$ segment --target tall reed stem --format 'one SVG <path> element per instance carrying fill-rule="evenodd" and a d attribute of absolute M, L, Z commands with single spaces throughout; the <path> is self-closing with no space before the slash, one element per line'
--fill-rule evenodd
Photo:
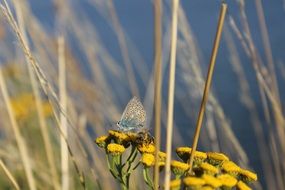
<path fill-rule="evenodd" d="M 171 174 L 170 169 L 171 155 L 172 149 L 173 117 L 174 100 L 175 80 L 175 75 L 176 59 L 177 37 L 177 26 L 178 18 L 179 0 L 173 0 L 172 3 L 172 13 L 171 34 L 171 43 L 170 62 L 169 83 L 168 96 L 168 100 L 167 121 L 167 130 L 166 153 L 165 176 L 165 180 L 164 182 L 165 186 L 165 190 L 169 190 L 170 188 L 170 182 Z"/>
<path fill-rule="evenodd" d="M 58 39 L 58 54 L 59 74 L 59 84 L 60 102 L 65 113 L 66 113 L 67 109 L 67 103 L 66 82 L 66 73 L 65 52 L 64 48 L 65 44 L 64 38 L 65 37 L 61 36 Z M 60 139 L 61 151 L 61 161 L 62 181 L 62 190 L 68 190 L 69 188 L 69 169 L 68 148 L 66 144 L 65 140 L 63 136 L 62 135 Z M 60 126 L 65 137 L 68 142 L 68 133 L 67 122 L 66 118 L 61 112 L 60 117 Z"/>
<path fill-rule="evenodd" d="M 205 110 L 210 88 L 214 69 L 215 64 L 219 45 L 220 43 L 221 35 L 224 22 L 227 9 L 227 5 L 224 3 L 222 3 L 220 11 L 219 19 L 215 38 L 211 56 L 210 63 L 208 70 L 207 77 L 204 90 L 203 96 L 197 121 L 196 128 L 192 145 L 192 149 L 189 161 L 188 162 L 190 166 L 189 172 L 191 174 L 194 157 L 198 142 L 201 128 L 204 116 Z"/>
<path fill-rule="evenodd" d="M 160 149 L 161 133 L 161 96 L 162 74 L 162 49 L 161 45 L 162 41 L 162 33 L 161 29 L 162 25 L 161 20 L 161 15 L 162 11 L 161 4 L 161 0 L 155 0 L 154 3 L 154 32 L 155 40 L 154 38 L 155 54 L 155 71 L 154 75 L 155 83 L 155 108 L 154 106 L 155 112 L 155 151 L 156 149 L 155 155 L 155 159 L 154 180 L 154 189 L 158 189 L 159 187 L 159 167 L 158 163 L 159 159 L 159 155 L 158 154 Z"/>

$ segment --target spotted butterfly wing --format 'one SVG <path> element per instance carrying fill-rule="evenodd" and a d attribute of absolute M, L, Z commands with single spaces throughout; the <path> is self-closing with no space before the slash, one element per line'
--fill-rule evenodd
<path fill-rule="evenodd" d="M 136 130 L 144 127 L 146 122 L 146 113 L 142 104 L 138 98 L 137 97 L 133 97 L 128 103 L 124 111 L 120 120 L 117 124 L 120 130 L 125 131 Z"/>

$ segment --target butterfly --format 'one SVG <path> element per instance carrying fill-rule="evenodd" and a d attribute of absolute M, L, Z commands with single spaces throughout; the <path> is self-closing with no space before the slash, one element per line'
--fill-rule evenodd
<path fill-rule="evenodd" d="M 134 96 L 128 103 L 121 117 L 120 121 L 117 122 L 117 127 L 118 125 L 119 130 L 124 131 L 139 130 L 145 127 L 146 121 L 146 112 L 142 104 L 138 98 Z"/>

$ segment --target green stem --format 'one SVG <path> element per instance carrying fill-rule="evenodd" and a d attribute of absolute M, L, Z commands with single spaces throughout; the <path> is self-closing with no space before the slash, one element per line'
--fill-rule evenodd
<path fill-rule="evenodd" d="M 152 180 L 151 179 L 149 176 L 149 168 L 148 167 L 144 167 L 143 170 L 143 172 L 144 180 L 149 188 L 149 189 L 153 190 L 154 189 Z"/>

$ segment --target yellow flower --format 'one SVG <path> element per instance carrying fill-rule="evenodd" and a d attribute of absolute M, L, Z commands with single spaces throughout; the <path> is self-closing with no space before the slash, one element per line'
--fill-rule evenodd
<path fill-rule="evenodd" d="M 155 150 L 155 148 L 154 144 L 142 144 L 138 146 L 138 150 L 142 153 L 147 153 L 154 154 Z"/>
<path fill-rule="evenodd" d="M 101 136 L 97 138 L 96 137 L 95 143 L 101 148 L 105 148 L 108 140 L 108 136 L 107 136 L 103 135 L 105 136 Z"/>
<path fill-rule="evenodd" d="M 207 174 L 203 174 L 202 178 L 205 180 L 206 184 L 212 186 L 213 188 L 217 188 L 221 186 L 222 186 L 222 184 L 220 180 L 212 176 Z"/>
<path fill-rule="evenodd" d="M 239 181 L 236 186 L 237 190 L 251 190 L 251 188 L 243 182 L 241 181 Z"/>
<path fill-rule="evenodd" d="M 225 161 L 229 161 L 229 158 L 225 155 L 221 153 L 213 152 L 208 152 L 207 155 L 208 159 L 210 164 L 215 165 L 219 165 L 223 163 Z"/>
<path fill-rule="evenodd" d="M 153 154 L 145 153 L 144 153 L 141 158 L 141 162 L 145 165 L 143 166 L 149 167 L 154 165 L 154 163 L 155 159 Z"/>
<path fill-rule="evenodd" d="M 250 171 L 249 170 L 241 169 L 239 172 L 241 177 L 243 181 L 248 182 L 257 181 L 257 174 Z"/>
<path fill-rule="evenodd" d="M 125 147 L 119 144 L 113 143 L 111 143 L 107 145 L 107 149 L 108 153 L 109 153 L 114 156 L 119 155 L 120 155 L 125 151 Z"/>
<path fill-rule="evenodd" d="M 126 135 L 129 137 L 126 139 L 132 142 L 135 142 L 138 136 L 137 133 L 129 132 L 127 132 Z"/>
<path fill-rule="evenodd" d="M 24 93 L 16 97 L 11 100 L 12 108 L 16 118 L 19 119 L 25 119 L 32 115 L 34 113 L 36 113 L 36 106 L 33 94 L 31 93 Z M 53 114 L 51 105 L 50 105 L 48 101 L 42 101 L 42 105 L 43 111 L 44 116 L 47 117 L 51 116 Z"/>
<path fill-rule="evenodd" d="M 176 147 L 176 152 L 179 157 L 180 158 L 185 162 L 187 162 L 190 157 L 190 155 L 192 148 L 188 147 L 178 147 L 177 149 Z"/>
<path fill-rule="evenodd" d="M 187 177 L 183 179 L 184 184 L 189 187 L 199 188 L 203 186 L 205 184 L 205 180 L 201 178 L 193 177 Z"/>
<path fill-rule="evenodd" d="M 130 139 L 128 135 L 120 131 L 113 130 L 109 130 L 109 135 L 114 138 L 115 142 L 121 144 L 121 143 L 129 141 Z"/>
<path fill-rule="evenodd" d="M 240 167 L 235 164 L 234 162 L 230 161 L 225 161 L 222 165 L 222 170 L 231 175 L 236 176 L 237 176 L 239 171 L 240 171 Z"/>
<path fill-rule="evenodd" d="M 188 164 L 181 162 L 177 161 L 173 160 L 175 161 L 171 161 L 171 169 L 174 174 L 180 176 L 184 174 L 189 168 L 190 166 Z"/>
<path fill-rule="evenodd" d="M 173 190 L 180 189 L 181 184 L 181 180 L 179 179 L 174 179 L 176 180 L 172 180 L 170 183 L 170 189 Z"/>
<path fill-rule="evenodd" d="M 191 152 L 192 152 L 192 148 L 188 147 L 178 147 L 176 150 L 177 155 L 185 162 L 187 162 L 189 160 Z M 194 163 L 195 165 L 199 164 L 204 160 L 207 158 L 207 154 L 203 152 L 197 151 L 196 149 L 194 157 Z"/>
<path fill-rule="evenodd" d="M 164 162 L 165 162 L 166 158 L 166 153 L 159 151 L 158 156 L 159 154 L 159 161 Z"/>
<path fill-rule="evenodd" d="M 201 164 L 200 167 L 203 171 L 205 174 L 214 175 L 218 173 L 219 171 L 219 169 L 212 165 L 205 162 Z"/>
<path fill-rule="evenodd" d="M 195 151 L 194 158 L 194 165 L 199 165 L 207 158 L 207 154 L 203 152 L 197 151 Z"/>
<path fill-rule="evenodd" d="M 235 186 L 237 182 L 237 179 L 236 179 L 230 175 L 228 174 L 221 174 L 223 175 L 219 175 L 217 178 L 221 181 L 222 185 L 228 188 L 231 188 Z"/>

